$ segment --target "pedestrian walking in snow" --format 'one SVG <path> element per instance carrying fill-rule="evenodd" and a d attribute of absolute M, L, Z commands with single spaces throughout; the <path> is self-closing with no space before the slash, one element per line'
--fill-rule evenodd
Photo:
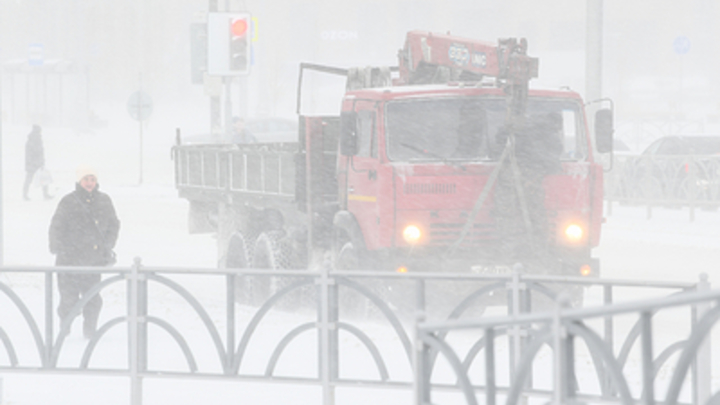
<path fill-rule="evenodd" d="M 237 117 L 233 117 L 233 142 L 238 144 L 257 143 L 257 138 L 247 129 L 244 118 Z"/>
<path fill-rule="evenodd" d="M 44 147 L 41 135 L 42 130 L 40 126 L 34 124 L 33 127 L 27 138 L 25 149 L 25 161 L 26 175 L 23 190 L 23 197 L 27 202 L 29 199 L 29 189 L 34 177 L 39 169 L 44 168 L 45 162 L 44 151 Z M 42 186 L 44 198 L 48 199 L 52 198 L 49 193 L 47 184 L 43 184 Z"/>
<path fill-rule="evenodd" d="M 120 224 L 110 196 L 99 191 L 96 171 L 90 167 L 79 167 L 76 172 L 77 181 L 75 190 L 62 198 L 51 221 L 49 232 L 49 244 L 50 252 L 56 255 L 56 266 L 106 266 L 114 264 L 114 247 L 118 237 Z M 65 319 L 74 305 L 96 284 L 101 280 L 100 274 L 92 274 L 79 271 L 75 273 L 58 273 L 58 286 L 60 294 L 60 301 L 57 311 L 61 319 Z M 83 308 L 83 335 L 88 338 L 95 332 L 103 298 L 98 294 L 92 297 Z"/>

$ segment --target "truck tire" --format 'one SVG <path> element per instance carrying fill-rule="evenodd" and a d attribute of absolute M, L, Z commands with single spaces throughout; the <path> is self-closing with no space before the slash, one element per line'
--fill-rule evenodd
<path fill-rule="evenodd" d="M 248 267 L 248 251 L 245 237 L 239 232 L 235 232 L 230 237 L 226 253 L 225 266 L 226 268 L 239 269 L 243 269 Z"/>
<path fill-rule="evenodd" d="M 286 269 L 292 268 L 293 256 L 292 245 L 288 237 L 284 231 L 271 231 L 260 234 L 255 242 L 254 250 L 252 258 L 252 268 L 257 269 L 267 269 L 271 270 Z M 277 277 L 263 277 L 255 276 L 255 282 L 256 287 L 254 292 L 257 303 L 261 303 L 268 299 L 271 295 L 293 282 L 292 278 L 287 276 Z M 278 307 L 282 309 L 296 309 L 301 305 L 305 298 L 302 294 L 302 289 L 288 294 L 278 303 Z"/>
<path fill-rule="evenodd" d="M 276 256 L 277 250 L 275 240 L 266 233 L 261 233 L 255 241 L 252 255 L 250 268 L 255 269 L 267 269 L 272 270 L 277 269 L 277 260 Z M 260 305 L 269 298 L 271 291 L 271 284 L 276 283 L 274 278 L 263 276 L 248 276 L 246 281 L 249 288 L 246 289 L 251 304 L 256 305 Z"/>
<path fill-rule="evenodd" d="M 231 235 L 229 240 L 225 258 L 225 267 L 232 269 L 245 269 L 249 267 L 249 261 L 248 247 L 245 238 L 241 232 L 236 232 Z M 253 305 L 257 304 L 254 298 L 254 291 L 256 287 L 257 277 L 242 275 L 244 276 L 237 276 L 235 280 L 235 299 L 238 304 Z"/>
<path fill-rule="evenodd" d="M 340 310 L 341 316 L 346 316 L 351 319 L 362 320 L 370 319 L 379 316 L 379 313 L 372 303 L 366 298 L 357 293 L 343 287 L 339 290 L 338 303 Z M 347 241 L 335 252 L 333 265 L 336 270 L 362 270 L 359 252 L 351 241 Z M 384 299 L 385 292 L 383 284 L 377 281 L 361 280 L 354 280 L 363 284 L 372 292 Z"/>
<path fill-rule="evenodd" d="M 334 266 L 336 270 L 356 270 L 360 268 L 360 260 L 357 251 L 352 243 L 353 242 L 345 242 L 342 246 L 335 254 L 334 262 Z"/>

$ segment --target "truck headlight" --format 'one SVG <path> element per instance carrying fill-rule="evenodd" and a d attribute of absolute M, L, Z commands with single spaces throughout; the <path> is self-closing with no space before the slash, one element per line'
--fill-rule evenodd
<path fill-rule="evenodd" d="M 584 230 L 580 225 L 576 224 L 569 224 L 565 229 L 565 235 L 568 241 L 573 242 L 578 242 L 582 240 L 584 235 Z"/>
<path fill-rule="evenodd" d="M 408 225 L 410 226 L 405 227 L 403 231 L 403 237 L 406 242 L 410 244 L 413 244 L 418 242 L 422 236 L 422 232 L 417 226 L 413 225 Z"/>

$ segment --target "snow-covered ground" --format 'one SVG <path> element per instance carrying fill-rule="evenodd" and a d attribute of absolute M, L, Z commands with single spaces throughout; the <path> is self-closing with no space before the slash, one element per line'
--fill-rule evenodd
<path fill-rule="evenodd" d="M 59 197 L 73 189 L 75 167 L 83 162 L 97 166 L 101 189 L 111 195 L 122 223 L 117 249 L 119 265 L 129 265 L 135 257 L 140 257 L 145 265 L 162 266 L 216 267 L 216 240 L 210 235 L 188 235 L 186 226 L 187 202 L 179 198 L 173 186 L 173 164 L 170 158 L 170 149 L 174 140 L 174 126 L 151 122 L 144 132 L 142 185 L 140 181 L 139 137 L 136 124 L 126 118 L 118 118 L 109 128 L 88 133 L 56 128 L 44 128 L 44 136 L 47 166 L 53 174 L 55 199 L 42 201 L 40 189 L 32 188 L 30 202 L 22 201 L 22 184 L 24 177 L 24 142 L 30 127 L 4 126 L 2 135 L 3 161 L 3 217 L 4 265 L 51 266 L 54 257 L 47 251 L 47 229 Z M 609 278 L 685 281 L 694 283 L 701 272 L 707 273 L 711 282 L 720 285 L 720 213 L 698 211 L 694 222 L 690 222 L 687 210 L 655 209 L 650 220 L 644 207 L 615 207 L 605 226 L 601 245 L 595 254 L 602 260 L 602 277 Z M 145 382 L 145 404 L 250 403 L 275 404 L 320 404 L 320 390 L 315 386 L 245 383 L 241 384 L 218 381 L 155 379 Z M 3 404 L 127 404 L 129 400 L 128 382 L 125 378 L 44 375 L 36 373 L 18 375 L 9 373 L 1 375 Z M 387 390 L 345 389 L 338 391 L 337 404 L 386 403 L 413 403 L 409 392 Z M 194 284 L 196 289 L 209 308 L 222 309 L 224 294 L 221 281 L 205 280 Z M 0 274 L 0 278 L 11 285 L 27 288 L 32 279 Z M 113 303 L 122 299 L 122 291 L 109 291 L 105 296 L 107 312 Z M 380 332 L 377 343 L 381 347 L 394 347 L 398 342 Z M 82 347 L 83 341 L 76 326 L 67 345 Z M 590 303 L 599 302 L 599 292 L 592 290 L 587 297 Z M 168 302 L 166 308 L 154 308 L 175 316 L 173 304 Z M 174 357 L 180 353 L 168 352 L 162 359 L 181 363 Z M 108 336 L 108 342 L 123 340 L 122 332 Z M 277 314 L 275 326 L 284 325 L 283 314 Z M 366 368 L 360 362 L 354 371 L 362 374 Z M 620 299 L 642 296 L 630 291 Z M 396 373 L 409 376 L 408 370 L 399 369 Z M 198 359 L 198 363 L 212 363 L 212 359 Z M 309 354 L 304 361 L 315 362 Z M 37 292 L 41 291 L 41 282 L 37 281 Z M 98 347 L 101 352 L 113 349 Z"/>

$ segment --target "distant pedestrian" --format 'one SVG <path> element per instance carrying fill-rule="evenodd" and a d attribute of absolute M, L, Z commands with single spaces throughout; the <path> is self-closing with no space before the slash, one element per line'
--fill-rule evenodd
<path fill-rule="evenodd" d="M 43 168 L 45 164 L 44 147 L 41 134 L 42 130 L 39 125 L 33 125 L 33 127 L 27 138 L 25 149 L 25 163 L 26 175 L 23 190 L 23 197 L 27 202 L 29 199 L 29 189 L 35 175 L 39 169 Z M 49 193 L 47 184 L 43 184 L 42 186 L 44 198 L 48 199 L 52 198 Z"/>
<path fill-rule="evenodd" d="M 250 143 L 257 143 L 257 138 L 247 129 L 244 118 L 237 117 L 233 117 L 233 143 L 245 144 Z"/>
<path fill-rule="evenodd" d="M 75 190 L 62 198 L 51 221 L 49 232 L 49 251 L 56 255 L 56 266 L 105 266 L 114 264 L 114 247 L 118 238 L 120 223 L 117 217 L 111 198 L 98 190 L 97 173 L 92 167 L 79 167 L 76 172 L 77 181 Z M 91 274 L 80 271 L 71 273 L 58 273 L 58 286 L 60 294 L 60 301 L 57 311 L 61 319 L 65 319 L 74 305 L 96 284 L 102 280 L 100 274 Z M 102 303 L 102 299 L 98 293 L 83 308 L 83 335 L 88 338 L 95 332 Z"/>

